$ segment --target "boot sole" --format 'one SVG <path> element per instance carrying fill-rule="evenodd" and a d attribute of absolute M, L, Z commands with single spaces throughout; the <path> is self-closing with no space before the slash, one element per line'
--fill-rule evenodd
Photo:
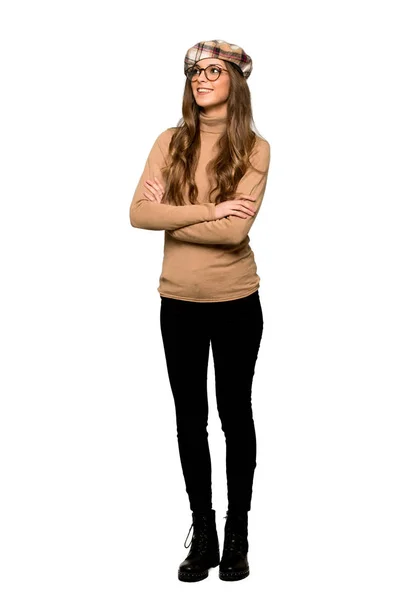
<path fill-rule="evenodd" d="M 235 581 L 243 579 L 248 576 L 249 576 L 251 570 L 247 569 L 246 570 L 233 572 L 225 571 L 219 571 L 219 578 L 224 581 Z"/>
<path fill-rule="evenodd" d="M 208 577 L 208 570 L 205 571 L 197 573 L 185 573 L 178 571 L 178 578 L 180 581 L 187 582 L 193 582 L 200 581 Z"/>
<path fill-rule="evenodd" d="M 200 572 L 187 572 L 178 570 L 178 580 L 186 582 L 193 582 L 200 581 L 208 577 L 209 573 L 209 569 L 217 567 L 219 565 L 219 561 L 202 571 Z"/>

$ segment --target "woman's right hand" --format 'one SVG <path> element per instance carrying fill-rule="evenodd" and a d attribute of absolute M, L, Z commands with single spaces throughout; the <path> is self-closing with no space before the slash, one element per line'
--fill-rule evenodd
<path fill-rule="evenodd" d="M 241 218 L 246 218 L 249 216 L 254 216 L 256 211 L 252 203 L 256 200 L 255 196 L 241 194 L 238 199 L 232 200 L 227 200 L 220 203 L 215 207 L 215 211 L 216 219 L 220 219 L 226 216 L 232 215 L 237 216 Z"/>

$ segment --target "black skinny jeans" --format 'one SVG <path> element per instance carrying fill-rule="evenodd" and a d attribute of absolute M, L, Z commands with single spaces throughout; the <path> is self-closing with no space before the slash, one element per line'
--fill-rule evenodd
<path fill-rule="evenodd" d="M 178 446 L 186 489 L 192 511 L 207 511 L 212 508 L 211 463 L 207 432 L 208 418 L 207 373 L 210 342 L 212 347 L 214 364 L 217 407 L 226 443 L 226 467 L 228 498 L 228 511 L 237 512 L 250 511 L 254 472 L 256 465 L 256 436 L 252 411 L 251 389 L 263 328 L 263 315 L 258 290 L 247 297 L 228 301 L 204 303 L 161 297 L 160 323 L 169 379 L 175 404 Z"/>

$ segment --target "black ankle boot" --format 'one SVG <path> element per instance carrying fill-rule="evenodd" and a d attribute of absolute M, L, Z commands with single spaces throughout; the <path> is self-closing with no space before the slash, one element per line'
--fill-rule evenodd
<path fill-rule="evenodd" d="M 189 582 L 198 581 L 208 577 L 208 569 L 219 565 L 220 559 L 219 544 L 215 518 L 215 510 L 206 513 L 192 512 L 192 524 L 184 544 L 187 549 L 191 544 L 191 548 L 187 557 L 179 566 L 178 575 L 178 580 Z M 186 542 L 193 527 L 193 532 L 192 539 L 188 547 Z"/>
<path fill-rule="evenodd" d="M 234 581 L 242 579 L 249 575 L 249 566 L 247 557 L 248 549 L 248 517 L 247 512 L 241 513 L 233 514 L 228 511 L 226 516 L 224 545 L 219 570 L 219 578 L 225 581 Z"/>

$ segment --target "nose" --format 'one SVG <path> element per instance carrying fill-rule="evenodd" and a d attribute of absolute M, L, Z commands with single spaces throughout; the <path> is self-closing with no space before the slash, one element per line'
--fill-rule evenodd
<path fill-rule="evenodd" d="M 205 72 L 206 71 L 202 70 L 199 76 L 197 81 L 200 82 L 207 82 L 208 80 L 205 74 Z"/>

